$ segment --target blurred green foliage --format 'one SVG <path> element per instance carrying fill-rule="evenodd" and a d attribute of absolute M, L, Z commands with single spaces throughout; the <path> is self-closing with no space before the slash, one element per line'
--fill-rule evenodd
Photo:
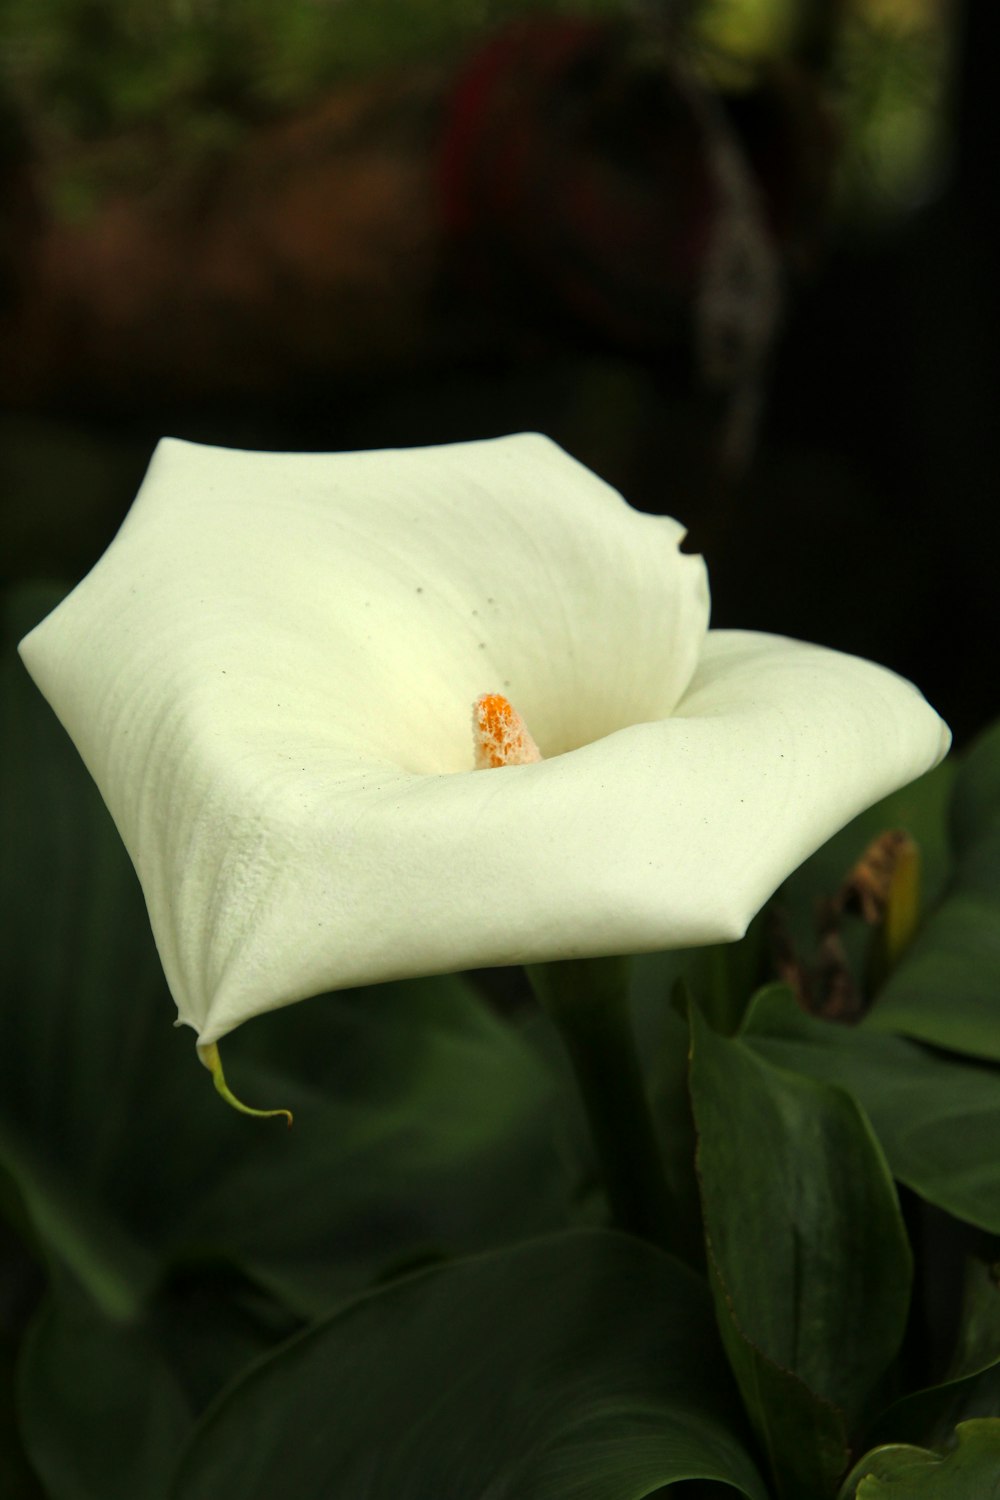
<path fill-rule="evenodd" d="M 944 176 L 950 144 L 948 111 L 952 64 L 952 43 L 945 6 L 938 0 L 883 0 L 879 5 L 854 3 L 849 8 L 838 42 L 835 70 L 847 109 L 839 182 L 846 211 L 888 215 L 920 205 L 934 194 Z"/>
<path fill-rule="evenodd" d="M 47 132 L 85 137 L 162 121 L 166 111 L 172 127 L 211 140 L 220 115 L 250 113 L 299 103 L 338 80 L 383 68 L 447 58 L 477 33 L 522 15 L 539 13 L 613 14 L 622 10 L 621 0 L 486 0 L 310 0 L 8 0 L 1 21 L 6 84 Z"/>
<path fill-rule="evenodd" d="M 695 7 L 695 33 L 708 54 L 710 71 L 738 85 L 741 72 L 800 56 L 823 71 L 833 105 L 838 139 L 838 191 L 840 212 L 847 219 L 883 220 L 918 206 L 932 196 L 944 173 L 950 138 L 948 113 L 955 7 L 938 0 L 739 0 L 701 0 Z"/>
<path fill-rule="evenodd" d="M 148 173 L 151 148 L 168 145 L 173 164 L 228 148 L 247 121 L 305 103 L 339 82 L 397 66 L 448 65 L 481 34 L 520 17 L 564 13 L 580 16 L 631 16 L 626 0 L 372 0 L 6 0 L 0 15 L 0 96 L 12 100 L 35 143 L 53 156 L 78 143 L 117 140 L 113 166 L 99 160 L 51 183 L 53 206 L 67 217 L 87 212 L 93 193 L 105 183 Z M 816 14 L 838 12 L 821 59 L 836 105 L 842 139 L 841 204 L 848 214 L 885 215 L 911 207 L 930 193 L 943 168 L 948 142 L 945 110 L 951 56 L 950 15 L 940 0 L 853 0 L 842 8 L 800 0 L 699 0 L 681 6 L 662 1 L 660 19 L 681 18 L 694 51 L 725 87 L 755 68 L 794 59 L 816 30 Z M 135 133 L 132 158 L 119 138 Z"/>

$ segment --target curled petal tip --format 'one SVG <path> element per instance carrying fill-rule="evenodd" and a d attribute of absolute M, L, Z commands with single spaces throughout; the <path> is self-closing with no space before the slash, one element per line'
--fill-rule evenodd
<path fill-rule="evenodd" d="M 230 1106 L 239 1112 L 255 1118 L 285 1117 L 288 1127 L 292 1128 L 293 1120 L 292 1112 L 283 1108 L 260 1110 L 247 1105 L 240 1100 L 231 1092 L 225 1079 L 217 1043 L 197 1047 L 198 1057 L 202 1063 L 211 1073 L 216 1090 Z"/>

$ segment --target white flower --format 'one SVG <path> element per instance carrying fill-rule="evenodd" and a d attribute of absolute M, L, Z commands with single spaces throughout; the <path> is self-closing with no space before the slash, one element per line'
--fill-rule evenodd
<path fill-rule="evenodd" d="M 120 534 L 87 578 L 22 644 L 23 659 L 79 748 L 134 860 L 179 1016 L 207 1047 L 252 1015 L 331 989 L 461 968 L 684 947 L 737 938 L 780 880 L 857 811 L 935 765 L 949 745 L 948 730 L 911 684 L 868 662 L 778 637 L 708 629 L 708 589 L 702 559 L 680 553 L 681 525 L 632 511 L 615 492 L 543 437 L 526 435 L 438 448 L 336 455 L 249 454 L 164 440 Z M 472 708 L 487 693 L 510 699 L 545 759 L 477 771 Z"/>

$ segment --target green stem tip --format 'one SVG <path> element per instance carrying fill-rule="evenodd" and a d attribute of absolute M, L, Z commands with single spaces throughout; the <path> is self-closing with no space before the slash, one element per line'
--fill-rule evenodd
<path fill-rule="evenodd" d="M 284 1116 L 290 1129 L 293 1122 L 292 1112 L 286 1109 L 275 1109 L 261 1110 L 246 1105 L 232 1093 L 226 1082 L 217 1043 L 212 1043 L 207 1045 L 198 1045 L 197 1050 L 200 1061 L 211 1073 L 216 1090 L 229 1106 L 241 1113 L 256 1118 L 268 1118 Z"/>

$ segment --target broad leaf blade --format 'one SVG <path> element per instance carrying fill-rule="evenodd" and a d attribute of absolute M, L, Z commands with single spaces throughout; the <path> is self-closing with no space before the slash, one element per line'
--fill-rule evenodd
<path fill-rule="evenodd" d="M 1000 1234 L 1000 1069 L 936 1053 L 904 1037 L 877 1034 L 866 1027 L 844 1027 L 804 1015 L 785 986 L 773 986 L 757 994 L 743 1033 L 747 1044 L 758 1056 L 780 1067 L 845 1088 L 858 1100 L 873 1126 L 894 1176 L 928 1201 L 962 1220 Z"/>
<path fill-rule="evenodd" d="M 824 1493 L 839 1476 L 847 1460 L 846 1440 L 900 1346 L 908 1305 L 910 1258 L 895 1193 L 884 1159 L 863 1115 L 848 1094 L 770 1066 L 740 1041 L 717 1036 L 692 1007 L 691 1091 L 698 1137 L 698 1166 L 709 1254 L 716 1273 L 719 1318 L 745 1402 L 773 1462 L 780 1491 L 790 1495 Z"/>
<path fill-rule="evenodd" d="M 54 601 L 49 594 L 32 591 L 7 609 L 0 664 L 0 841 L 7 857 L 0 865 L 0 904 L 9 923 L 0 954 L 0 982 L 6 999 L 0 1015 L 0 1159 L 7 1165 L 40 1239 L 59 1253 L 102 1304 L 121 1314 L 134 1305 L 152 1281 L 155 1266 L 145 1247 L 108 1205 L 120 1188 L 111 1142 L 136 1109 L 134 1060 L 146 1049 L 149 1026 L 166 996 L 136 882 L 102 804 L 72 748 L 12 651 L 19 631 Z"/>
<path fill-rule="evenodd" d="M 865 1456 L 855 1467 L 841 1491 L 840 1500 L 1000 1500 L 1000 1419 L 978 1419 L 963 1423 L 956 1429 L 957 1447 L 942 1455 L 924 1449 L 900 1445 L 882 1447 Z"/>
<path fill-rule="evenodd" d="M 933 1448 L 947 1445 L 957 1424 L 970 1418 L 995 1415 L 1000 1408 L 1000 1292 L 994 1268 L 970 1257 L 966 1265 L 965 1292 L 957 1343 L 945 1377 L 939 1384 L 910 1393 L 888 1407 L 865 1437 L 869 1447 L 880 1443 L 905 1442 Z"/>
<path fill-rule="evenodd" d="M 248 1098 L 290 1106 L 295 1112 L 295 1128 L 256 1131 L 251 1151 L 244 1120 L 225 1114 L 230 1147 L 225 1169 L 178 1211 L 176 1242 L 235 1255 L 251 1274 L 303 1314 L 314 1316 L 373 1280 L 418 1262 L 490 1246 L 567 1223 L 572 1181 L 555 1145 L 554 1086 L 539 1059 L 513 1029 L 490 1015 L 461 980 L 438 979 L 321 998 L 299 1006 L 291 1032 L 283 1036 L 283 1011 L 247 1026 L 246 1048 L 232 1038 L 230 1077 Z M 183 1199 L 183 1166 L 199 1145 L 182 1130 L 169 1164 L 175 1203 Z M 272 1055 L 262 1064 L 251 1049 Z"/>
<path fill-rule="evenodd" d="M 166 1500 L 170 1474 L 192 1423 L 192 1413 L 176 1380 L 143 1326 L 111 1318 L 84 1294 L 74 1295 L 65 1288 L 42 1307 L 26 1340 L 18 1372 L 22 1434 L 25 1447 L 52 1500 Z"/>
<path fill-rule="evenodd" d="M 156 1500 L 167 1495 L 180 1453 L 198 1415 L 225 1384 L 301 1326 L 229 1265 L 200 1263 L 177 1267 L 138 1316 L 113 1318 L 67 1275 L 57 1271 L 50 1292 L 25 1338 L 18 1374 L 20 1420 L 26 1446 L 52 1500 Z"/>
<path fill-rule="evenodd" d="M 706 1478 L 727 1484 L 749 1500 L 765 1500 L 765 1490 L 740 1440 L 704 1283 L 676 1261 L 633 1239 L 602 1232 L 576 1231 L 409 1277 L 354 1303 L 280 1351 L 231 1389 L 201 1426 L 181 1467 L 173 1500 L 213 1500 L 229 1492 L 247 1500 L 329 1500 L 330 1496 L 362 1495 L 374 1500 L 642 1500 L 677 1479 Z"/>

